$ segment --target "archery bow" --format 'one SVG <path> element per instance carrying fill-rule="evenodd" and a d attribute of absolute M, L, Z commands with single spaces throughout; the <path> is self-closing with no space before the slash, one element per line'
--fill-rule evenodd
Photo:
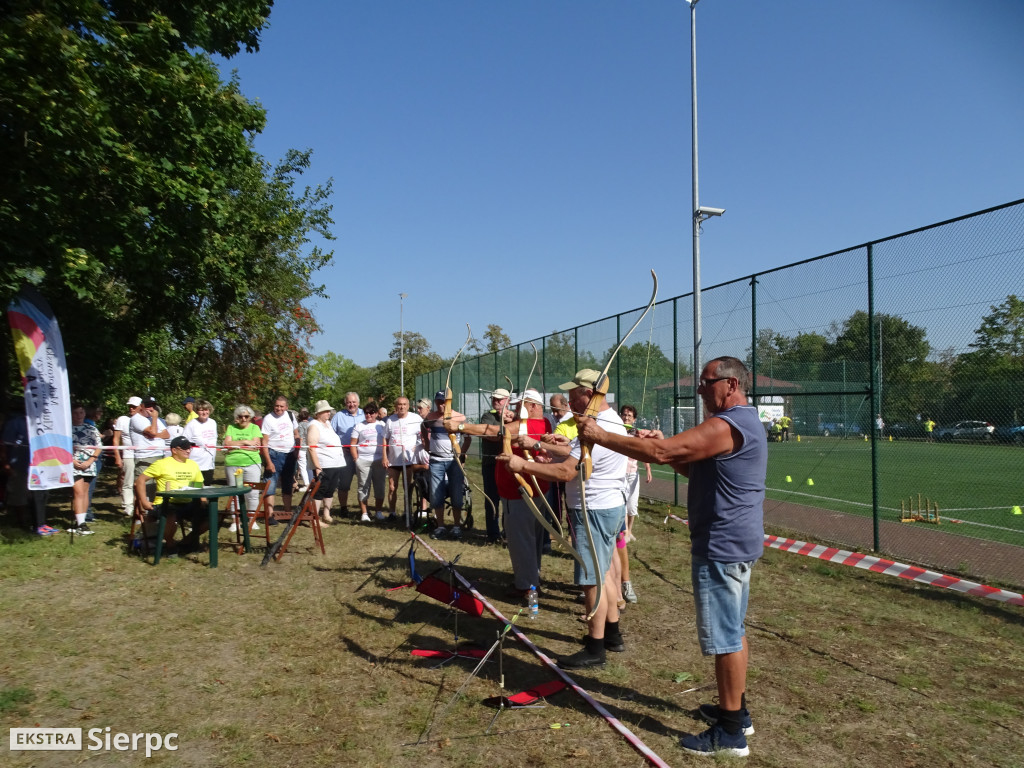
<path fill-rule="evenodd" d="M 595 569 L 597 573 L 596 578 L 597 593 L 593 608 L 586 617 L 588 621 L 595 615 L 600 605 L 603 594 L 603 574 L 601 573 L 588 516 L 586 504 L 586 480 L 590 477 L 592 470 L 591 446 L 580 437 L 580 458 L 577 468 L 580 490 L 580 510 Z M 654 305 L 656 300 L 658 285 L 657 275 L 652 268 L 653 290 L 651 299 L 643 312 L 611 353 L 604 368 L 595 382 L 592 395 L 583 415 L 595 419 L 603 407 L 609 387 L 608 372 L 617 354 L 629 337 L 640 324 Z"/>
<path fill-rule="evenodd" d="M 520 437 L 529 435 L 528 428 L 529 413 L 526 405 L 525 394 L 528 389 L 539 360 L 539 353 L 534 343 L 530 342 L 535 355 L 534 361 L 524 387 L 518 415 L 519 421 L 519 429 L 518 433 Z M 558 520 L 546 497 L 542 492 L 537 477 L 531 474 L 532 487 L 536 492 L 537 497 L 541 498 L 545 508 L 558 531 L 560 538 L 564 540 L 564 533 Z M 532 452 L 523 448 L 526 461 L 532 464 L 535 460 Z M 512 381 L 506 376 L 506 380 L 512 389 Z"/>
<path fill-rule="evenodd" d="M 536 505 L 533 498 L 533 488 L 519 473 L 511 472 L 518 484 L 521 496 L 536 519 L 547 530 L 553 541 L 564 547 L 570 555 L 576 559 L 586 571 L 588 567 L 579 553 L 565 537 L 560 528 L 556 530 Z M 504 418 L 508 405 L 506 401 L 499 416 L 499 427 L 502 438 L 502 455 L 513 455 L 511 444 L 511 432 L 507 429 Z M 536 478 L 532 477 L 539 497 L 544 498 Z M 527 461 L 533 461 L 533 457 L 527 449 L 522 449 Z M 520 430 L 526 429 L 527 424 L 526 419 L 520 416 Z M 506 376 L 510 389 L 514 388 L 512 381 Z M 552 519 L 557 520 L 552 511 Z"/>
<path fill-rule="evenodd" d="M 467 339 L 454 358 L 449 369 L 446 380 L 445 389 L 445 397 L 442 416 L 443 421 L 451 419 L 453 394 L 450 388 L 451 376 L 455 363 L 461 355 L 472 339 L 471 330 L 470 326 L 467 322 Z M 453 453 L 457 460 L 461 454 L 459 439 L 454 433 L 449 433 L 449 437 L 452 445 Z"/>

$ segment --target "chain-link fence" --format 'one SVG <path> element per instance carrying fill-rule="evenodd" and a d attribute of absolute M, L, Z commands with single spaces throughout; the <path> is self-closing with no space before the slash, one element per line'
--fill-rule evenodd
<path fill-rule="evenodd" d="M 743 358 L 754 372 L 753 398 L 769 436 L 767 527 L 796 537 L 888 553 L 896 557 L 1022 587 L 1024 583 L 1024 319 L 1024 199 L 854 248 L 785 266 L 703 290 L 701 361 L 728 354 Z M 694 418 L 692 293 L 659 302 L 618 354 L 609 370 L 611 405 L 635 405 L 639 424 L 675 433 L 692 425 Z M 455 408 L 475 420 L 489 408 L 489 393 L 497 387 L 524 388 L 536 356 L 537 366 L 529 385 L 545 393 L 545 401 L 581 367 L 600 369 L 642 310 L 638 309 L 455 364 L 451 380 Z M 685 501 L 685 479 L 663 467 L 654 467 L 654 480 L 643 493 L 652 499 L 677 504 Z M 444 386 L 447 369 L 416 377 L 416 396 L 427 397 Z"/>

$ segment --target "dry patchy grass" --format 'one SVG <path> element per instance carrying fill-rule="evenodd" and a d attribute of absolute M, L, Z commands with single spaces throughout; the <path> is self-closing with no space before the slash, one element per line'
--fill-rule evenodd
<path fill-rule="evenodd" d="M 459 660 L 444 665 L 411 657 L 411 648 L 452 649 L 456 642 L 489 647 L 501 626 L 495 618 L 456 615 L 410 589 L 387 590 L 408 580 L 406 532 L 347 521 L 325 530 L 327 557 L 312 552 L 310 532 L 301 529 L 283 561 L 261 569 L 259 554 L 238 557 L 223 548 L 218 570 L 207 569 L 207 554 L 150 564 L 126 555 L 112 498 L 99 498 L 98 536 L 31 540 L 6 527 L 0 555 L 0 644 L 0 728 L 36 725 L 179 733 L 180 750 L 147 760 L 155 766 L 590 766 L 641 766 L 645 761 L 569 690 L 552 697 L 545 708 L 506 711 L 497 718 L 480 701 L 499 692 L 498 663 L 488 663 L 449 709 L 448 705 L 476 662 Z M 750 738 L 749 766 L 1024 766 L 1024 611 L 770 550 L 754 571 L 748 630 L 752 653 L 748 696 L 758 733 Z M 630 551 L 634 583 L 641 600 L 622 617 L 628 651 L 610 655 L 607 667 L 574 677 L 669 764 L 696 762 L 677 748 L 678 736 L 701 728 L 693 709 L 713 696 L 713 666 L 696 647 L 686 526 L 662 523 L 665 507 L 643 510 Z M 521 628 L 551 656 L 575 650 L 583 631 L 567 556 L 546 558 L 541 616 Z M 516 610 L 502 596 L 509 580 L 507 552 L 472 538 L 462 543 L 444 542 L 438 548 L 502 610 Z M 520 691 L 553 676 L 530 652 L 510 638 L 504 645 L 502 666 L 507 689 Z M 92 758 L 106 765 L 136 764 L 145 757 L 130 753 L 9 753 L 13 766 L 66 766 Z M 422 549 L 417 564 L 423 576 L 437 565 Z"/>

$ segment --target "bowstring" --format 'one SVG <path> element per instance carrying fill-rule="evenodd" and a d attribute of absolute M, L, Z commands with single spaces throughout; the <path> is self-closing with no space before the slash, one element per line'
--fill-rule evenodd
<path fill-rule="evenodd" d="M 645 413 L 645 404 L 646 392 L 648 380 L 649 368 L 653 339 L 654 321 L 657 308 L 656 302 L 651 311 L 651 324 L 648 345 L 647 359 L 645 365 L 645 373 L 643 383 L 639 412 L 637 415 L 639 420 L 640 414 Z"/>

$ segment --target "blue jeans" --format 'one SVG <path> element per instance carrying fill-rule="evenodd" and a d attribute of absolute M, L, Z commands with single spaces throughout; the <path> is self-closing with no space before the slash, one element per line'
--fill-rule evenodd
<path fill-rule="evenodd" d="M 446 497 L 450 494 L 453 508 L 462 510 L 465 482 L 461 463 L 455 459 L 436 459 L 432 457 L 429 464 L 430 481 L 430 501 L 432 510 L 443 509 Z"/>
<path fill-rule="evenodd" d="M 268 478 L 267 496 L 274 495 L 280 482 L 283 495 L 291 495 L 293 490 L 297 460 L 297 454 L 295 450 L 284 452 L 270 449 L 269 454 L 276 472 Z"/>
<path fill-rule="evenodd" d="M 703 655 L 720 655 L 742 651 L 742 640 L 745 634 L 745 619 L 748 603 L 751 570 L 755 562 L 722 563 L 708 560 L 694 553 L 692 557 L 691 570 L 699 642 Z"/>

